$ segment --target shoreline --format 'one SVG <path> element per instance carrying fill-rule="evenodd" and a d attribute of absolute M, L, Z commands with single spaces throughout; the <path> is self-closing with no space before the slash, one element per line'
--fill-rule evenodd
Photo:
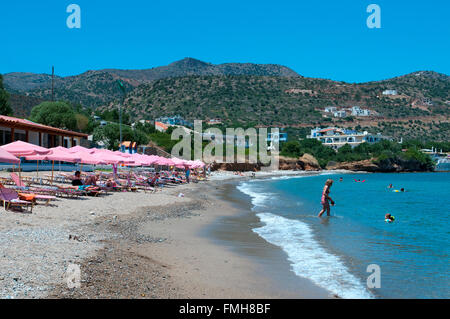
<path fill-rule="evenodd" d="M 288 262 L 280 259 L 276 266 L 284 265 L 288 277 L 283 283 L 291 283 L 287 287 L 274 281 L 270 276 L 262 277 L 261 272 L 268 274 L 267 267 L 263 266 L 255 259 L 236 252 L 234 248 L 235 242 L 228 245 L 219 244 L 210 231 L 225 218 L 233 217 L 239 214 L 239 210 L 217 194 L 223 191 L 223 185 L 213 182 L 183 186 L 185 195 L 183 202 L 163 207 L 144 207 L 130 214 L 122 216 L 105 228 L 119 227 L 113 231 L 122 235 L 117 239 L 109 240 L 103 249 L 83 261 L 81 269 L 88 269 L 84 279 L 85 288 L 71 290 L 62 285 L 51 291 L 48 297 L 53 298 L 182 298 L 190 299 L 217 298 L 231 299 L 238 298 L 329 298 L 328 292 L 289 273 Z M 259 244 L 270 245 L 258 236 Z M 104 275 L 105 269 L 114 274 L 114 276 Z M 251 232 L 240 234 L 246 236 L 257 236 Z M 294 283 L 302 283 L 297 287 L 292 287 Z M 121 286 L 126 281 L 126 287 Z M 174 191 L 182 188 L 176 187 Z"/>
<path fill-rule="evenodd" d="M 225 219 L 239 217 L 242 211 L 219 194 L 223 192 L 223 185 L 238 180 L 219 177 L 210 181 L 167 188 L 155 194 L 135 193 L 117 193 L 97 198 L 58 200 L 54 206 L 36 206 L 32 214 L 1 211 L 0 217 L 0 238 L 2 258 L 0 262 L 0 298 L 226 298 L 329 298 L 331 294 L 309 282 L 289 273 L 289 265 L 284 257 L 270 267 L 261 264 L 261 257 L 247 256 L 236 251 L 236 240 L 224 244 L 215 237 L 213 229 Z M 65 272 L 70 264 L 81 265 L 81 288 L 68 289 Z M 252 232 L 242 233 L 240 239 L 257 246 L 263 251 L 271 246 Z M 280 266 L 284 267 L 286 275 L 273 276 Z M 264 178 L 277 174 L 269 174 L 258 178 Z M 271 247 L 272 253 L 280 249 Z M 298 286 L 293 287 L 292 278 Z"/>

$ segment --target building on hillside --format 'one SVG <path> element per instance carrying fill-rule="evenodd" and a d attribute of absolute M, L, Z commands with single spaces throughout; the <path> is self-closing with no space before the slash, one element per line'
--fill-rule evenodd
<path fill-rule="evenodd" d="M 270 142 L 274 141 L 278 141 L 279 143 L 284 142 L 286 142 L 288 139 L 288 134 L 285 132 L 280 132 L 276 133 L 268 133 L 268 137 L 267 137 L 266 141 Z"/>
<path fill-rule="evenodd" d="M 366 131 L 362 132 L 357 132 L 357 131 L 333 127 L 329 127 L 324 129 L 320 128 L 316 128 L 311 130 L 311 134 L 306 137 L 309 138 L 316 139 L 324 144 L 323 145 L 331 147 L 336 150 L 345 145 L 345 144 L 349 144 L 352 148 L 357 146 L 363 143 L 375 143 L 388 138 L 381 135 L 380 133 L 376 134 L 371 134 Z"/>
<path fill-rule="evenodd" d="M 397 90 L 385 90 L 381 93 L 384 95 L 398 95 L 398 94 Z"/>
<path fill-rule="evenodd" d="M 353 106 L 351 109 L 351 115 L 354 116 L 370 116 L 371 114 L 370 110 L 366 109 L 362 109 L 358 106 Z"/>
<path fill-rule="evenodd" d="M 166 124 L 159 122 L 155 121 L 155 129 L 161 132 L 163 132 L 167 131 L 168 127 Z"/>
<path fill-rule="evenodd" d="M 222 120 L 219 118 L 213 118 L 215 119 L 211 119 L 206 123 L 209 125 L 217 125 L 222 124 Z"/>
<path fill-rule="evenodd" d="M 173 126 L 175 125 L 184 126 L 193 127 L 193 124 L 188 121 L 187 121 L 179 115 L 175 115 L 177 116 L 169 117 L 160 117 L 154 120 L 157 122 L 163 123 L 164 124 Z"/>
<path fill-rule="evenodd" d="M 119 145 L 119 151 L 121 151 L 123 153 L 127 153 L 132 154 L 137 153 L 137 142 L 125 141 L 120 144 Z"/>
<path fill-rule="evenodd" d="M 6 116 L 0 116 L 0 145 L 4 145 L 18 140 L 44 147 L 49 148 L 60 146 L 67 147 L 72 147 L 78 145 L 87 145 L 88 143 L 87 139 L 89 135 L 81 133 L 57 128 L 40 124 L 24 119 Z"/>
<path fill-rule="evenodd" d="M 344 118 L 348 115 L 347 114 L 345 110 L 341 110 L 333 112 L 333 116 L 339 118 Z"/>
<path fill-rule="evenodd" d="M 333 113 L 337 111 L 337 107 L 331 106 L 329 107 L 325 107 L 324 112 L 331 113 Z"/>

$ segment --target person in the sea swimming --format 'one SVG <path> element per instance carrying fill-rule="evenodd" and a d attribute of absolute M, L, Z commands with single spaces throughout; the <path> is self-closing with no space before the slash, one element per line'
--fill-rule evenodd
<path fill-rule="evenodd" d="M 389 213 L 388 212 L 385 216 L 385 221 L 388 222 L 393 222 L 395 220 L 394 216 L 393 216 Z"/>
<path fill-rule="evenodd" d="M 393 188 L 393 184 L 389 184 L 388 188 L 390 189 Z"/>
<path fill-rule="evenodd" d="M 327 212 L 327 216 L 330 216 L 330 201 L 332 206 L 336 205 L 335 204 L 335 203 L 329 195 L 330 191 L 330 189 L 333 183 L 333 179 L 328 179 L 325 183 L 325 185 L 323 189 L 321 201 L 322 207 L 323 207 L 321 211 L 319 212 L 318 217 L 321 217 L 325 211 Z"/>
<path fill-rule="evenodd" d="M 341 183 L 343 180 L 343 178 L 341 176 L 339 180 Z"/>
<path fill-rule="evenodd" d="M 400 189 L 401 192 L 405 192 L 405 189 L 403 188 Z"/>

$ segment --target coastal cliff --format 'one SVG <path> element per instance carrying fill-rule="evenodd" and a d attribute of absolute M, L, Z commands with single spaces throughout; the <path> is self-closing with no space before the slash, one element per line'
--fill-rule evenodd
<path fill-rule="evenodd" d="M 307 153 L 302 156 L 298 158 L 292 158 L 281 156 L 280 155 L 279 164 L 280 170 L 295 170 L 316 171 L 321 170 L 320 166 L 316 158 L 311 155 Z"/>
<path fill-rule="evenodd" d="M 298 170 L 313 171 L 317 171 L 321 170 L 320 166 L 316 158 L 309 154 L 305 154 L 298 158 L 293 158 L 281 156 L 279 158 L 279 170 Z M 229 171 L 260 171 L 263 165 L 260 163 L 214 163 L 211 169 L 214 171 L 218 170 Z"/>
<path fill-rule="evenodd" d="M 325 169 L 330 170 L 367 171 L 365 172 L 423 172 L 432 171 L 432 168 L 427 164 L 414 159 L 388 158 L 383 160 L 375 159 L 370 159 L 358 161 L 346 162 L 339 162 L 329 161 Z M 279 170 L 312 171 L 319 171 L 322 169 L 315 157 L 309 154 L 304 154 L 302 157 L 295 158 L 280 156 L 279 161 Z M 228 171 L 238 171 L 242 172 L 249 171 L 260 171 L 263 165 L 260 163 L 214 163 L 212 167 L 213 171 L 219 170 Z"/>
<path fill-rule="evenodd" d="M 382 160 L 372 159 L 359 161 L 349 162 L 343 162 L 339 163 L 335 162 L 329 162 L 326 167 L 326 169 L 334 170 L 338 169 L 354 171 L 379 172 L 420 172 L 433 171 L 428 165 L 417 160 L 412 159 L 406 160 L 398 158 L 388 158 Z"/>

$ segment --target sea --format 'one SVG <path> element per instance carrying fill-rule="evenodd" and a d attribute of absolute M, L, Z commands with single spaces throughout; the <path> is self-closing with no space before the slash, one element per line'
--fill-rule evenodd
<path fill-rule="evenodd" d="M 237 187 L 251 202 L 252 211 L 260 220 L 252 230 L 266 241 L 278 247 L 284 251 L 291 269 L 297 276 L 307 278 L 315 284 L 342 298 L 450 298 L 450 270 L 449 263 L 450 241 L 450 173 L 406 173 L 344 174 L 326 173 L 314 176 L 276 177 L 239 182 Z M 326 179 L 334 179 L 329 196 L 336 202 L 331 208 L 331 216 L 317 217 L 321 207 L 321 195 Z M 385 221 L 385 213 L 393 214 L 395 221 L 391 223 Z M 387 188 L 390 183 L 394 188 Z"/>

